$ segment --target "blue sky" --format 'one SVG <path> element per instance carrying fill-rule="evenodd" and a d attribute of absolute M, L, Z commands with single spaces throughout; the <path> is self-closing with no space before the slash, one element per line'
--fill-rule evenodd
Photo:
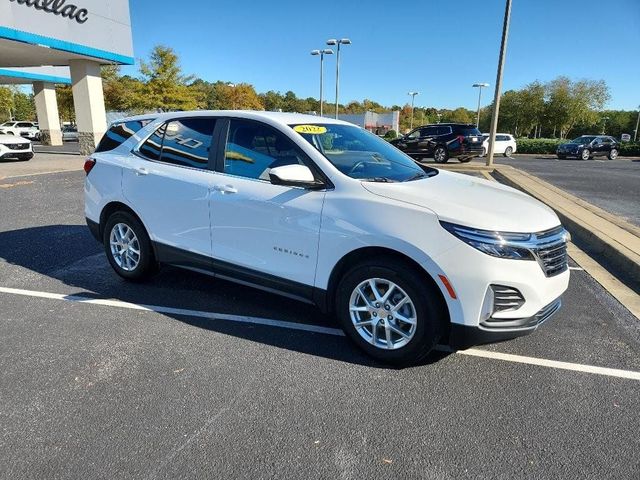
<path fill-rule="evenodd" d="M 407 91 L 417 90 L 416 105 L 443 108 L 462 106 L 475 109 L 478 91 L 470 87 L 473 82 L 487 82 L 492 85 L 482 101 L 487 104 L 493 94 L 505 0 L 416 0 L 405 2 L 370 0 L 345 0 L 334 2 L 316 2 L 285 0 L 260 1 L 198 0 L 166 3 L 150 0 L 130 0 L 135 56 L 144 59 L 155 44 L 164 44 L 177 50 L 184 71 L 210 81 L 220 80 L 252 83 L 258 92 L 291 90 L 301 97 L 318 96 L 319 59 L 309 54 L 310 50 L 323 47 L 326 38 L 349 37 L 353 43 L 342 50 L 341 61 L 340 102 L 370 98 L 385 105 L 407 103 Z M 608 108 L 635 110 L 640 103 L 640 0 L 513 0 L 512 14 L 503 89 L 518 88 L 536 79 L 546 81 L 563 74 L 573 78 L 605 79 L 610 88 L 612 97 Z M 325 57 L 325 97 L 330 100 L 334 97 L 335 58 Z M 136 74 L 135 67 L 125 67 L 123 73 Z"/>

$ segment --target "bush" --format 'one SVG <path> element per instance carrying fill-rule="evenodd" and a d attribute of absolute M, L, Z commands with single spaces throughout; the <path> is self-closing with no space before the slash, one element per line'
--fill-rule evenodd
<path fill-rule="evenodd" d="M 524 137 L 517 139 L 517 153 L 540 154 L 555 154 L 558 145 L 567 141 L 568 140 L 552 139 L 543 138 L 533 139 Z"/>
<path fill-rule="evenodd" d="M 640 142 L 625 142 L 620 144 L 619 149 L 620 156 L 640 156 Z"/>
<path fill-rule="evenodd" d="M 391 129 L 392 130 L 387 131 L 384 136 L 384 139 L 389 140 L 391 140 L 397 138 L 397 133 L 395 130 Z"/>

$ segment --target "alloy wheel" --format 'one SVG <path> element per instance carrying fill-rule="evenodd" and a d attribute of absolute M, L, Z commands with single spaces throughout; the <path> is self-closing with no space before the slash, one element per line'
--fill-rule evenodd
<path fill-rule="evenodd" d="M 382 278 L 371 278 L 360 283 L 352 292 L 349 303 L 350 317 L 355 329 L 364 340 L 375 347 L 386 350 L 391 350 L 401 348 L 408 344 L 415 335 L 417 324 L 417 313 L 414 303 L 407 293 L 395 283 Z"/>
<path fill-rule="evenodd" d="M 618 153 L 617 149 L 612 149 L 610 152 L 609 156 L 611 160 L 617 159 Z"/>
<path fill-rule="evenodd" d="M 133 229 L 124 223 L 117 223 L 112 228 L 109 236 L 110 250 L 113 259 L 118 266 L 125 271 L 130 272 L 136 269 L 140 261 L 140 243 Z"/>
<path fill-rule="evenodd" d="M 590 153 L 588 149 L 584 149 L 581 154 L 582 161 L 583 160 L 588 160 L 590 155 Z"/>

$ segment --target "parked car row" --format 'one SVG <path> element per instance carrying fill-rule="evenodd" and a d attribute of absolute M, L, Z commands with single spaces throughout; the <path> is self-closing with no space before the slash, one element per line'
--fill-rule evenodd
<path fill-rule="evenodd" d="M 0 125 L 0 134 L 8 135 L 19 136 L 32 140 L 40 140 L 40 131 L 35 123 L 31 122 L 13 121 L 9 121 Z"/>

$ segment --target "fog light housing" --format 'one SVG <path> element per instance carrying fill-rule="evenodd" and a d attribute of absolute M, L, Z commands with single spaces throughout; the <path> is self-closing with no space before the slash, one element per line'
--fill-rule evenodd
<path fill-rule="evenodd" d="M 496 313 L 510 311 L 514 311 L 520 308 L 525 302 L 523 295 L 518 289 L 504 285 L 490 284 L 486 290 L 482 305 L 480 317 L 480 322 L 484 322 L 491 318 Z"/>

